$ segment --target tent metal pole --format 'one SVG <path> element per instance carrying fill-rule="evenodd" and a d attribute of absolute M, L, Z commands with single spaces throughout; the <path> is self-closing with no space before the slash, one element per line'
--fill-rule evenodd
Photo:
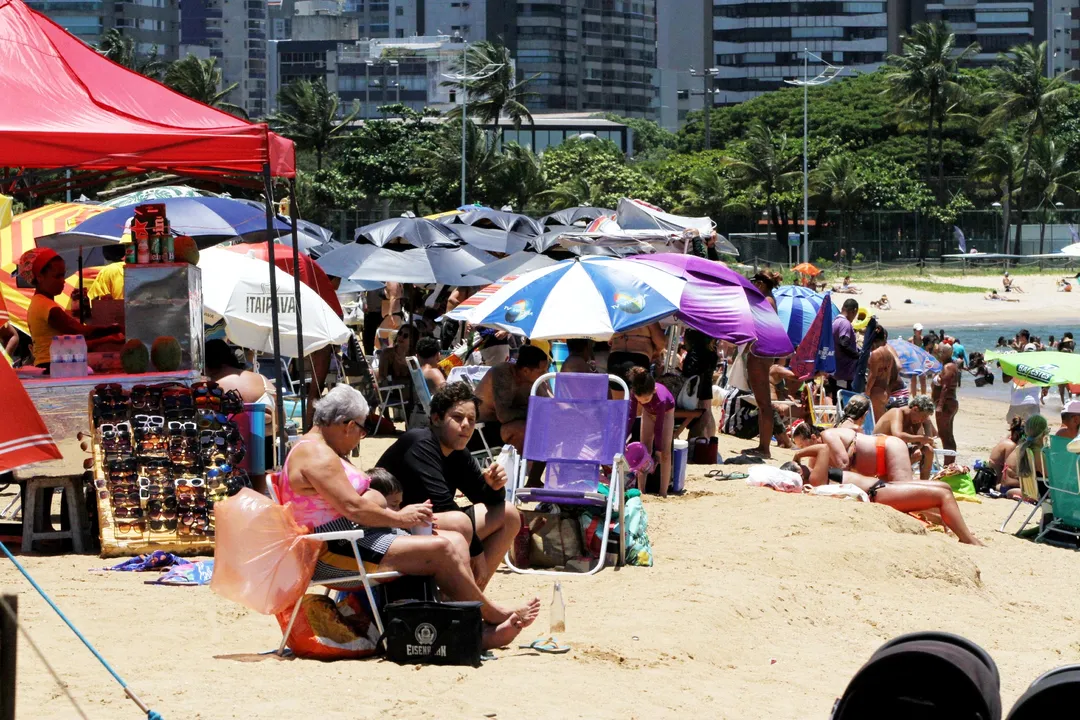
<path fill-rule="evenodd" d="M 84 266 L 83 249 L 80 245 L 78 259 L 78 281 L 79 303 L 79 314 L 78 318 L 80 323 L 85 323 L 84 279 L 83 276 Z"/>
<path fill-rule="evenodd" d="M 292 240 L 292 252 L 294 267 L 294 285 L 295 311 L 297 334 L 300 339 L 298 346 L 298 360 L 299 388 L 301 411 L 301 426 L 304 433 L 309 429 L 307 419 L 307 396 L 305 378 L 305 345 L 302 322 L 301 288 L 303 271 L 299 258 L 298 228 L 297 224 L 298 212 L 296 186 L 295 178 L 289 178 L 290 216 Z"/>
<path fill-rule="evenodd" d="M 287 433 L 285 428 L 284 393 L 284 385 L 281 363 L 280 332 L 274 244 L 272 240 L 274 229 L 274 218 L 272 178 L 269 162 L 263 165 L 263 172 L 266 200 L 267 243 L 270 281 L 272 336 L 274 355 L 274 373 L 276 388 L 276 409 L 279 445 L 275 466 L 280 468 L 284 464 L 287 442 Z"/>

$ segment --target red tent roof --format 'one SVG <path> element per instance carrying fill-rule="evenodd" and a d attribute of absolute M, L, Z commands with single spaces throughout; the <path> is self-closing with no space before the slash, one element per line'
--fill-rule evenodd
<path fill-rule="evenodd" d="M 292 177 L 295 173 L 294 143 L 270 132 L 265 124 L 250 123 L 179 94 L 161 84 L 111 62 L 47 18 L 29 9 L 21 0 L 0 0 L 0 96 L 6 100 L 0 104 L 0 165 L 11 167 L 107 169 L 128 168 L 198 172 L 215 171 L 259 174 L 268 161 L 274 176 Z"/>

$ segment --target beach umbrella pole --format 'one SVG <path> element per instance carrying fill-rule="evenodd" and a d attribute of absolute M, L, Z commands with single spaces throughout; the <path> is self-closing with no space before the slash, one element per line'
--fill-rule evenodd
<path fill-rule="evenodd" d="M 84 283 L 83 276 L 84 262 L 82 250 L 82 246 L 79 247 L 78 262 L 78 279 L 79 301 L 79 319 L 80 323 L 85 322 L 84 311 L 84 303 L 83 299 L 84 295 Z"/>
<path fill-rule="evenodd" d="M 278 433 L 280 444 L 277 455 L 276 466 L 283 466 L 287 444 L 287 435 L 285 427 L 284 394 L 280 346 L 280 332 L 274 244 L 270 239 L 274 236 L 274 218 L 272 178 L 269 163 L 265 163 L 263 169 L 266 203 L 267 242 L 270 279 L 272 338 L 274 354 L 274 374 L 277 391 L 275 395 Z"/>
<path fill-rule="evenodd" d="M 306 408 L 307 398 L 305 379 L 304 348 L 304 338 L 302 322 L 301 289 L 302 271 L 299 259 L 298 236 L 298 210 L 295 178 L 289 178 L 290 216 L 292 239 L 292 251 L 295 273 L 294 281 L 295 313 L 297 332 L 300 341 L 298 345 L 298 366 L 300 394 L 301 418 L 302 431 L 307 432 L 308 428 Z"/>

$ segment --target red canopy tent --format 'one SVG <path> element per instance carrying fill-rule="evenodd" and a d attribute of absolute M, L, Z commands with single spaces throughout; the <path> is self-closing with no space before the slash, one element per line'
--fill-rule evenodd
<path fill-rule="evenodd" d="M 47 18 L 29 9 L 21 0 L 0 0 L 0 96 L 7 99 L 0 106 L 0 164 L 9 167 L 95 169 L 131 168 L 201 173 L 209 172 L 262 173 L 268 163 L 272 176 L 293 177 L 295 173 L 294 143 L 271 133 L 265 124 L 249 122 L 185 97 L 157 82 L 109 61 Z"/>
<path fill-rule="evenodd" d="M 252 123 L 197 102 L 135 72 L 109 61 L 46 17 L 29 9 L 21 0 L 0 0 L 0 96 L 6 100 L 0 104 L 0 166 L 41 169 L 166 171 L 188 174 L 249 174 L 262 177 L 266 192 L 268 229 L 273 221 L 272 177 L 295 178 L 295 150 L 293 142 L 273 134 L 265 123 Z M 278 304 L 271 302 L 275 356 L 279 358 Z M 269 273 L 272 299 L 277 297 L 276 273 Z M 278 417 L 284 417 L 283 399 L 278 393 Z M 280 423 L 283 451 L 285 444 L 284 423 Z"/>

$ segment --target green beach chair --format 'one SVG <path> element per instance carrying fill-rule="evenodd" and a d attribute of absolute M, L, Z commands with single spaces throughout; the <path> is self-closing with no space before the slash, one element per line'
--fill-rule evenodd
<path fill-rule="evenodd" d="M 1052 435 L 1049 439 L 1049 445 L 1043 449 L 1050 501 L 1053 509 L 1053 518 L 1042 530 L 1036 538 L 1036 542 L 1041 541 L 1051 531 L 1068 535 L 1080 542 L 1080 480 L 1078 480 L 1078 464 L 1080 457 L 1067 451 L 1068 439 Z"/>

